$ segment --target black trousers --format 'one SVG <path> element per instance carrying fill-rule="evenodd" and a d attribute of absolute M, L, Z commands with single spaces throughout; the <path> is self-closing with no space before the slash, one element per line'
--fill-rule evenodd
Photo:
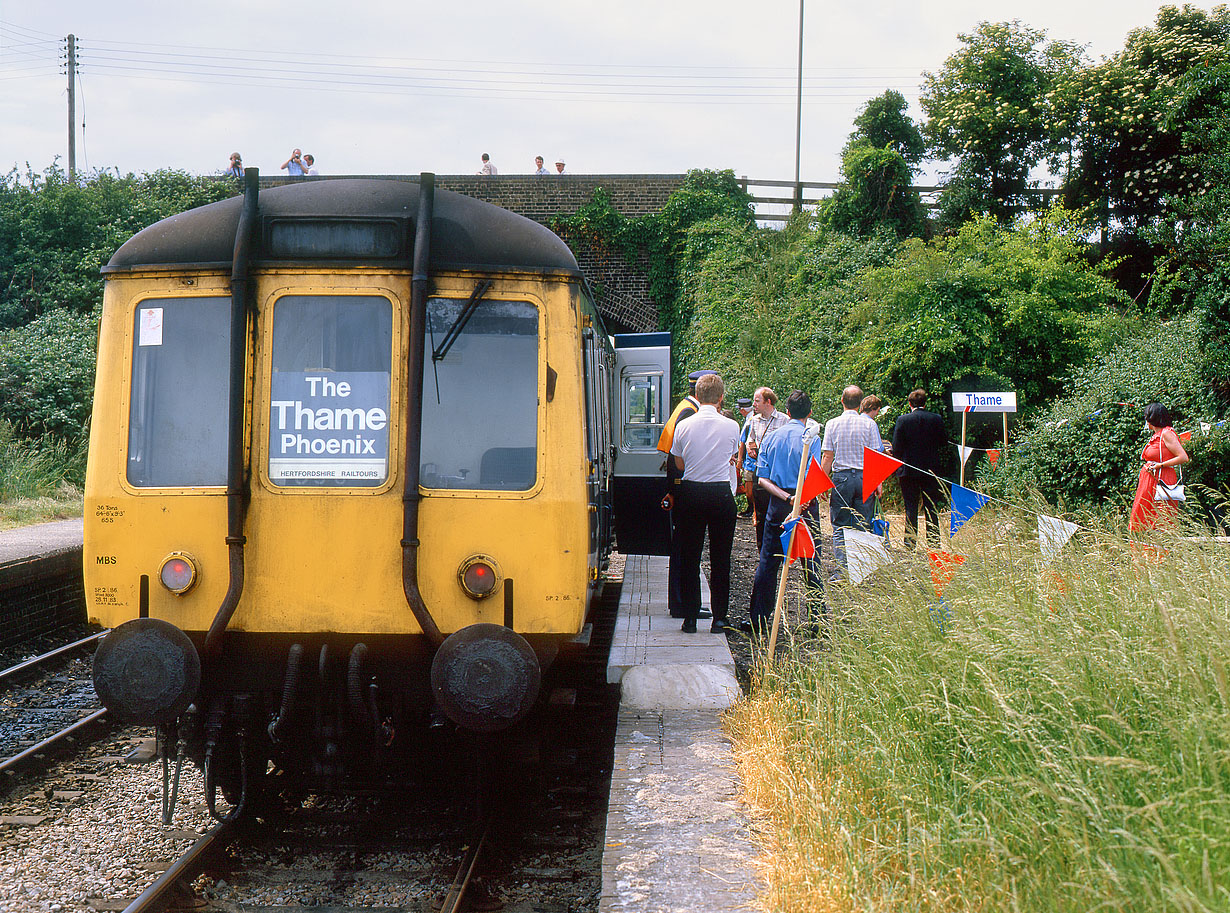
<path fill-rule="evenodd" d="M 927 475 L 919 477 L 899 477 L 905 510 L 905 547 L 912 549 L 916 548 L 919 508 L 921 502 L 926 522 L 926 538 L 929 548 L 938 549 L 941 545 L 938 522 L 938 506 L 942 497 L 940 483 L 934 476 Z"/>
<path fill-rule="evenodd" d="M 762 546 L 768 508 L 773 496 L 754 479 L 753 484 L 753 501 L 755 512 L 755 527 L 757 546 L 758 550 Z"/>
<path fill-rule="evenodd" d="M 700 566 L 706 532 L 709 537 L 711 570 L 710 579 L 713 621 L 725 621 L 729 605 L 731 554 L 736 523 L 736 505 L 728 482 L 701 483 L 685 481 L 678 487 L 675 507 L 676 531 L 680 540 L 681 573 L 680 578 L 681 610 L 684 618 L 694 623 L 701 609 Z"/>

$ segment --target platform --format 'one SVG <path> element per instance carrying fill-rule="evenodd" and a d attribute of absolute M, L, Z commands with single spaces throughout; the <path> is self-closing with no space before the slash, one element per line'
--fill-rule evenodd
<path fill-rule="evenodd" d="M 0 566 L 19 562 L 81 548 L 83 541 L 83 521 L 81 517 L 67 520 L 49 522 L 0 531 Z"/>
<path fill-rule="evenodd" d="M 752 862 L 757 853 L 739 797 L 741 786 L 729 743 L 721 727 L 721 711 L 740 698 L 734 663 L 724 635 L 710 634 L 703 619 L 696 634 L 682 634 L 679 620 L 670 618 L 666 606 L 666 558 L 630 555 L 626 561 L 621 602 L 608 667 L 608 681 L 621 682 L 621 704 L 616 739 L 603 860 L 602 913 L 701 911 L 716 913 L 747 909 L 759 889 Z"/>

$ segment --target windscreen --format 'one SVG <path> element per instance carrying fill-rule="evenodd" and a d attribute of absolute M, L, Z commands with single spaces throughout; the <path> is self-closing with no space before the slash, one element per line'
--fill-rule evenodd
<path fill-rule="evenodd" d="M 370 487 L 382 485 L 388 479 L 390 388 L 392 340 L 392 304 L 384 296 L 290 296 L 279 298 L 274 305 L 270 393 L 268 477 L 275 486 Z"/>
<path fill-rule="evenodd" d="M 468 299 L 432 298 L 427 302 L 428 330 L 425 343 L 421 468 L 421 483 L 425 488 L 452 489 L 528 490 L 536 483 L 539 349 L 539 318 L 536 306 L 525 302 L 480 300 L 468 311 Z"/>
<path fill-rule="evenodd" d="M 227 479 L 227 435 L 230 304 L 229 297 L 143 299 L 134 313 L 133 360 L 130 380 L 127 479 L 135 487 L 200 487 L 225 486 Z"/>

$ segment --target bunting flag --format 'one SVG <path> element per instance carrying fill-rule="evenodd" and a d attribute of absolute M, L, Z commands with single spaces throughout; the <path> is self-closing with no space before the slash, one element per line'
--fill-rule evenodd
<path fill-rule="evenodd" d="M 869 501 L 878 486 L 894 472 L 905 464 L 874 449 L 864 447 L 863 486 L 863 502 Z"/>
<path fill-rule="evenodd" d="M 1044 578 L 1044 582 L 1048 584 L 1046 595 L 1048 610 L 1051 614 L 1056 614 L 1056 609 L 1053 597 L 1053 593 L 1057 592 L 1061 596 L 1067 596 L 1069 591 L 1067 581 L 1063 576 L 1056 572 L 1051 571 L 1048 577 Z"/>
<path fill-rule="evenodd" d="M 1192 436 L 1192 430 L 1188 430 L 1178 434 L 1178 438 L 1181 442 L 1186 443 L 1190 443 Z"/>
<path fill-rule="evenodd" d="M 937 597 L 942 601 L 943 590 L 952 579 L 957 569 L 965 560 L 965 556 L 953 553 L 928 551 L 927 554 L 933 586 Z"/>
<path fill-rule="evenodd" d="M 847 570 L 851 583 L 858 584 L 878 568 L 891 562 L 888 550 L 883 539 L 875 534 L 860 530 L 846 528 L 843 531 L 847 561 Z"/>
<path fill-rule="evenodd" d="M 1078 528 L 1077 524 L 1065 520 L 1044 515 L 1038 515 L 1038 532 L 1040 548 L 1045 560 L 1048 561 L 1058 553 L 1072 536 Z"/>
<path fill-rule="evenodd" d="M 960 462 L 962 466 L 967 462 L 969 458 L 976 449 L 976 448 L 959 445 L 956 445 L 959 452 Z"/>
<path fill-rule="evenodd" d="M 809 463 L 801 490 L 800 504 L 806 505 L 816 498 L 820 494 L 833 488 L 834 484 L 828 474 L 823 471 L 813 455 L 809 459 Z"/>
<path fill-rule="evenodd" d="M 996 467 L 1000 454 L 1000 449 L 988 449 L 986 451 L 988 459 L 992 468 Z"/>
<path fill-rule="evenodd" d="M 1199 425 L 1202 433 L 1207 436 L 1209 433 L 1212 426 L 1208 422 L 1200 421 Z"/>
<path fill-rule="evenodd" d="M 989 497 L 954 483 L 951 488 L 950 536 L 955 536 L 956 532 L 984 506 L 990 501 Z"/>
<path fill-rule="evenodd" d="M 809 528 L 802 518 L 795 518 L 784 523 L 781 538 L 783 553 L 789 565 L 797 558 L 813 558 L 817 550 Z"/>
<path fill-rule="evenodd" d="M 929 610 L 931 616 L 936 622 L 941 634 L 945 634 L 952 621 L 952 613 L 950 605 L 942 598 L 940 598 L 938 604 L 931 606 Z"/>

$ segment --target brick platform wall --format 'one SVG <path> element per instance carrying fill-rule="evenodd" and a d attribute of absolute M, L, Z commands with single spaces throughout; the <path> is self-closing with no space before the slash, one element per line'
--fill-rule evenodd
<path fill-rule="evenodd" d="M 590 202 L 596 189 L 606 190 L 615 209 L 630 219 L 660 211 L 671 194 L 684 182 L 684 174 L 599 175 L 571 174 L 544 176 L 511 174 L 491 176 L 469 175 L 436 175 L 436 187 L 484 200 L 547 225 L 556 216 L 570 215 Z M 564 237 L 594 290 L 597 304 L 610 332 L 641 332 L 659 329 L 657 304 L 651 299 L 645 261 L 629 263 L 620 250 L 593 247 L 586 238 Z M 359 177 L 417 181 L 417 175 L 337 175 L 333 178 Z M 291 179 L 262 177 L 260 186 L 265 187 L 289 183 Z"/>
<path fill-rule="evenodd" d="M 33 637 L 53 632 L 66 626 L 86 623 L 81 547 L 77 547 L 48 555 L 0 565 L 0 649 L 12 646 Z"/>

